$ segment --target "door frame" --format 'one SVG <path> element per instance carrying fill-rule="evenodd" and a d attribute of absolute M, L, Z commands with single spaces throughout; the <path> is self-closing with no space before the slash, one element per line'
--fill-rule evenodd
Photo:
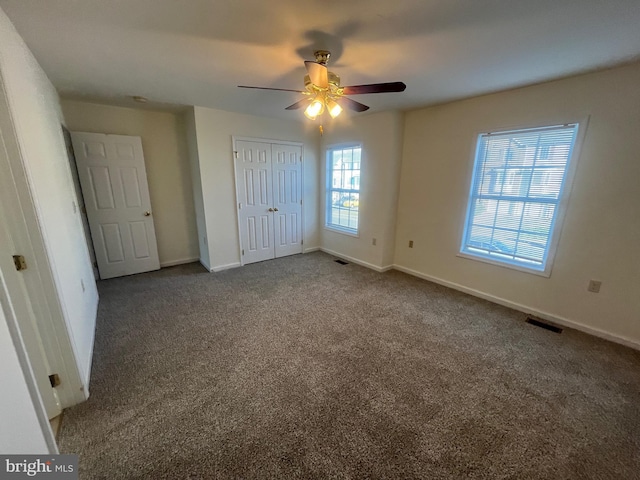
<path fill-rule="evenodd" d="M 0 204 L 10 206 L 11 212 L 4 211 L 6 231 L 20 244 L 21 253 L 27 258 L 27 266 L 34 274 L 24 277 L 24 287 L 20 286 L 14 276 L 3 273 L 4 282 L 20 288 L 22 295 L 35 314 L 36 323 L 33 327 L 29 325 L 30 320 L 19 316 L 15 317 L 17 331 L 24 335 L 31 332 L 39 337 L 44 355 L 52 371 L 48 374 L 58 373 L 63 381 L 55 388 L 62 408 L 69 407 L 87 400 L 89 393 L 77 364 L 74 350 L 60 301 L 38 217 L 37 200 L 33 197 L 28 177 L 25 170 L 22 151 L 11 111 L 2 73 L 0 71 L 0 170 L 6 173 L 5 188 L 0 188 Z M 7 297 L 8 308 L 13 308 L 12 299 Z M 8 322 L 12 317 L 5 312 Z M 29 353 L 24 351 L 26 359 Z"/>
<path fill-rule="evenodd" d="M 0 270 L 0 322 L 6 322 L 9 333 L 9 342 L 13 344 L 15 354 L 27 389 L 28 397 L 31 401 L 37 426 L 32 425 L 33 431 L 26 430 L 22 427 L 20 433 L 23 436 L 27 434 L 31 440 L 36 440 L 32 437 L 40 433 L 47 449 L 49 454 L 58 454 L 57 444 L 41 395 L 28 354 L 20 333 L 20 320 L 13 310 L 13 298 L 9 297 L 5 284 L 5 276 Z M 25 295 L 23 300 L 28 303 L 29 298 Z M 23 397 L 13 401 L 27 400 Z M 8 432 L 11 436 L 13 432 L 10 428 Z"/>
<path fill-rule="evenodd" d="M 242 239 L 240 227 L 239 210 L 238 206 L 240 202 L 237 189 L 237 178 L 238 173 L 236 167 L 235 156 L 237 152 L 237 142 L 241 141 L 298 146 L 301 148 L 301 176 L 300 180 L 302 193 L 301 198 L 303 202 L 301 206 L 301 239 L 303 247 L 301 252 L 304 253 L 305 220 L 304 211 L 304 205 L 305 201 L 304 194 L 304 169 L 305 165 L 304 158 L 304 142 L 289 141 L 265 138 L 255 137 L 238 136 L 232 135 L 232 148 L 231 155 L 234 171 L 234 183 L 233 187 L 235 192 L 235 202 L 236 222 L 238 237 L 238 255 L 240 259 L 240 266 L 245 266 L 244 257 L 242 254 Z"/>

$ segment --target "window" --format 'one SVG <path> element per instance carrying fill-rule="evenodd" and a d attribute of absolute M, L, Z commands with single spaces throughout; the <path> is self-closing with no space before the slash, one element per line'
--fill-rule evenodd
<path fill-rule="evenodd" d="M 548 275 L 552 261 L 553 246 L 556 235 L 559 205 L 567 179 L 567 174 L 578 130 L 578 123 L 532 129 L 481 134 L 478 138 L 473 176 L 461 249 L 461 255 L 480 259 Z"/>
<path fill-rule="evenodd" d="M 326 226 L 344 233 L 357 234 L 358 229 L 360 178 L 361 154 L 361 145 L 344 147 L 331 147 L 327 153 L 327 193 Z"/>

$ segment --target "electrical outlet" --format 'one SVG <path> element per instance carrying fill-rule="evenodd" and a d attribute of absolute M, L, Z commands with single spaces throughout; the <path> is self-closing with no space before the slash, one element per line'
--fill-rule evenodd
<path fill-rule="evenodd" d="M 410 240 L 409 243 L 409 248 L 413 248 L 414 243 L 413 240 Z"/>
<path fill-rule="evenodd" d="M 588 291 L 594 293 L 599 293 L 601 286 L 602 282 L 597 280 L 589 280 Z"/>
<path fill-rule="evenodd" d="M 377 240 L 378 239 L 374 238 L 372 240 L 372 245 L 375 246 L 376 246 L 377 242 Z"/>

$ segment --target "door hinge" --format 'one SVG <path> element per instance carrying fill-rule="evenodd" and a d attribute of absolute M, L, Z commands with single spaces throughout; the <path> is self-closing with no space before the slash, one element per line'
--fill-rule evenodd
<path fill-rule="evenodd" d="M 303 205 L 303 201 L 301 198 L 300 204 Z"/>
<path fill-rule="evenodd" d="M 244 249 L 242 249 L 242 254 L 244 257 L 245 254 Z"/>
<path fill-rule="evenodd" d="M 60 385 L 61 383 L 61 381 L 59 376 L 56 372 L 56 374 L 49 375 L 49 380 L 52 388 L 54 388 Z"/>
<path fill-rule="evenodd" d="M 238 151 L 234 151 L 234 156 L 236 160 L 238 157 Z"/>
<path fill-rule="evenodd" d="M 23 255 L 14 255 L 13 258 L 14 264 L 17 271 L 22 271 L 27 269 L 27 266 L 25 258 Z"/>
<path fill-rule="evenodd" d="M 241 209 L 242 207 L 242 203 L 238 203 L 238 209 Z"/>
<path fill-rule="evenodd" d="M 303 245 L 304 241 L 302 239 L 301 241 L 301 245 Z"/>

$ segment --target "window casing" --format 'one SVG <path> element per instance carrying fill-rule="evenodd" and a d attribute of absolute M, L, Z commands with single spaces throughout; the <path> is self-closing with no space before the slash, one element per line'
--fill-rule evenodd
<path fill-rule="evenodd" d="M 330 229 L 353 235 L 358 235 L 360 196 L 360 174 L 362 149 L 360 145 L 330 147 L 327 151 L 327 183 L 326 216 L 325 226 Z"/>
<path fill-rule="evenodd" d="M 550 272 L 559 228 L 559 211 L 574 160 L 572 158 L 578 132 L 578 123 L 570 124 L 481 134 L 478 138 L 472 179 L 460 255 L 548 276 Z"/>

